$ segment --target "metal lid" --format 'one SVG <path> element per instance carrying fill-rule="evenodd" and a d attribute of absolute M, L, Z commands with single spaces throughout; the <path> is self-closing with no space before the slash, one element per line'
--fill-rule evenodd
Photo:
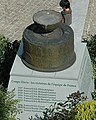
<path fill-rule="evenodd" d="M 34 14 L 33 17 L 33 21 L 38 24 L 42 26 L 47 30 L 53 30 L 57 28 L 61 22 L 62 21 L 62 17 L 61 13 L 57 12 L 53 10 L 44 10 L 40 11 Z"/>

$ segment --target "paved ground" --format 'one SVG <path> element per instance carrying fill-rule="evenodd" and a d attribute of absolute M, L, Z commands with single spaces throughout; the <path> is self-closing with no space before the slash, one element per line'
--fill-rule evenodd
<path fill-rule="evenodd" d="M 32 18 L 33 14 L 37 12 L 38 10 L 47 9 L 60 10 L 59 5 L 59 0 L 0 0 L 0 34 L 4 34 L 7 37 L 11 39 L 9 40 L 16 40 L 14 39 L 20 40 L 22 37 L 22 33 L 25 27 L 31 23 L 32 22 Z"/>
<path fill-rule="evenodd" d="M 95 35 L 96 33 L 96 0 L 89 0 L 89 4 L 86 18 L 85 23 L 83 35 L 83 37 L 85 40 L 89 40 L 91 35 Z"/>
<path fill-rule="evenodd" d="M 30 24 L 31 24 L 32 20 L 32 18 L 33 14 L 37 12 L 38 10 L 47 9 L 52 9 L 58 11 L 62 10 L 61 9 L 59 6 L 59 0 L 0 0 L 0 34 L 3 34 L 11 40 L 17 40 L 15 39 L 20 40 L 22 37 L 22 35 L 24 28 Z M 96 0 L 89 0 L 90 2 L 89 6 L 88 13 L 85 24 L 84 34 L 83 36 L 84 38 L 90 34 L 95 34 L 96 32 L 96 21 L 95 23 L 96 15 L 96 10 L 95 8 L 96 4 Z M 75 2 L 75 0 L 71 0 L 71 2 Z"/>

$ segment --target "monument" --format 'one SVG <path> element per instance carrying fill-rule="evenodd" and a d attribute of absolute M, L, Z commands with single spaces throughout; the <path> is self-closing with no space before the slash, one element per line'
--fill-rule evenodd
<path fill-rule="evenodd" d="M 31 117 L 29 116 L 34 116 L 35 114 L 42 115 L 42 113 L 46 107 L 48 107 L 56 102 L 63 102 L 69 94 L 78 90 L 84 92 L 86 96 L 87 95 L 90 100 L 91 98 L 90 92 L 94 89 L 93 85 L 92 76 L 92 68 L 90 59 L 87 48 L 86 49 L 86 44 L 78 44 L 74 47 L 74 33 L 71 27 L 63 24 L 62 22 L 61 24 L 61 14 L 55 11 L 49 10 L 43 10 L 45 11 L 40 11 L 35 14 L 34 13 L 33 19 L 34 23 L 30 25 L 24 30 L 23 35 L 22 41 L 20 46 L 10 73 L 10 79 L 8 88 L 11 90 L 15 87 L 16 94 L 16 98 L 20 100 L 20 103 L 18 104 L 18 108 L 22 110 L 24 112 L 17 116 L 17 120 L 27 120 Z"/>
<path fill-rule="evenodd" d="M 51 10 L 43 10 L 34 14 L 33 18 L 34 24 L 32 24 L 25 29 L 23 35 L 23 55 L 22 59 L 24 64 L 28 66 L 30 68 L 40 71 L 50 72 L 54 71 L 54 72 L 65 69 L 71 66 L 75 61 L 76 57 L 75 58 L 74 45 L 74 34 L 72 28 L 65 24 L 61 22 L 62 20 L 62 15 L 58 12 Z"/>

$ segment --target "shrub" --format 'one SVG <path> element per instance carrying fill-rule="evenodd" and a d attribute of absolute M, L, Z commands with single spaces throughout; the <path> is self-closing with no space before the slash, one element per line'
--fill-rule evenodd
<path fill-rule="evenodd" d="M 12 92 L 7 91 L 7 88 L 6 90 L 9 81 L 10 73 L 11 68 L 16 54 L 19 46 L 20 42 L 16 40 L 13 42 L 9 42 L 9 39 L 4 37 L 3 35 L 0 35 L 0 84 L 3 84 L 1 85 L 0 86 L 0 120 L 16 120 L 15 118 L 16 114 L 20 111 L 16 108 L 16 106 L 18 102 L 19 101 L 14 99 L 15 93 L 14 95 L 14 90 L 10 91 Z"/>
<path fill-rule="evenodd" d="M 6 91 L 8 90 L 1 86 L 3 85 L 0 85 L 0 86 L 0 120 L 16 120 L 15 117 L 17 114 L 18 112 L 19 114 L 19 111 L 16 107 L 16 106 L 19 101 L 14 99 L 15 93 L 14 95 L 14 90 L 10 91 L 12 92 Z"/>
<path fill-rule="evenodd" d="M 9 80 L 11 67 L 12 67 L 16 54 L 20 43 L 21 42 L 16 40 L 12 42 L 9 42 L 9 39 L 5 38 L 2 34 L 0 37 L 0 84 L 1 84 L 6 88 L 7 88 Z"/>
<path fill-rule="evenodd" d="M 36 115 L 36 118 L 33 119 L 31 116 L 31 120 L 74 120 L 75 119 L 76 109 L 75 111 L 77 104 L 81 103 L 87 99 L 88 98 L 81 95 L 84 93 L 80 93 L 78 90 L 77 92 L 75 92 L 71 94 L 67 97 L 67 100 L 63 103 L 54 103 L 56 104 L 52 105 L 48 108 L 46 108 L 46 109 L 43 113 L 43 117 Z"/>
<path fill-rule="evenodd" d="M 88 101 L 82 104 L 80 104 L 76 107 L 76 111 L 77 113 L 75 117 L 75 120 L 96 120 L 96 101 L 94 100 L 90 101 Z"/>
<path fill-rule="evenodd" d="M 4 60 L 5 56 L 4 57 L 5 51 L 5 49 L 7 45 L 8 41 L 8 39 L 7 39 L 2 35 L 0 35 L 0 68 L 1 66 L 1 65 Z"/>
<path fill-rule="evenodd" d="M 93 101 L 94 100 L 96 100 L 96 90 L 91 93 Z"/>
<path fill-rule="evenodd" d="M 87 41 L 87 46 L 90 56 L 92 62 L 93 68 L 93 77 L 95 85 L 95 90 L 96 88 L 96 35 L 93 36 L 92 35 L 89 41 Z"/>
<path fill-rule="evenodd" d="M 96 34 L 95 36 L 91 36 L 90 40 L 88 41 L 87 42 L 87 46 L 91 59 L 93 63 L 96 63 Z"/>
<path fill-rule="evenodd" d="M 68 96 L 66 101 L 63 103 L 56 103 L 53 105 L 52 105 L 43 112 L 43 117 L 36 115 L 36 118 L 33 118 L 31 115 L 30 120 L 96 120 L 96 100 L 88 101 L 87 97 L 86 96 L 82 96 L 83 93 L 81 93 L 78 91 L 74 93 L 73 93 Z M 96 92 L 94 93 L 95 95 L 96 93 Z"/>

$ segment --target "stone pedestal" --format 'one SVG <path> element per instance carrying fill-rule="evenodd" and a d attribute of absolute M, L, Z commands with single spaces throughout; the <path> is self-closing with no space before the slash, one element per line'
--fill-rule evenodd
<path fill-rule="evenodd" d="M 16 93 L 16 97 L 15 98 L 20 100 L 22 101 L 18 104 L 18 108 L 21 109 L 22 109 L 23 113 L 17 116 L 18 119 L 16 120 L 29 120 L 30 117 L 35 115 L 36 113 L 40 115 L 42 114 L 42 111 L 44 111 L 45 107 L 48 107 L 56 102 L 63 102 L 69 94 L 78 90 L 85 93 L 85 96 L 86 94 L 90 100 L 91 98 L 91 93 L 94 89 L 94 83 L 92 79 L 92 69 L 91 62 L 88 51 L 86 45 L 86 43 L 81 43 L 81 42 L 84 26 L 87 10 L 87 5 L 88 7 L 89 0 L 82 1 L 82 2 L 80 0 L 76 1 L 72 1 L 72 22 L 71 27 L 73 28 L 75 36 L 74 41 L 74 50 L 76 54 L 76 60 L 72 66 L 64 70 L 57 72 L 40 72 L 30 69 L 24 65 L 21 59 L 21 58 L 23 51 L 22 46 L 22 42 L 21 44 L 17 55 L 16 56 L 13 66 L 11 70 L 9 84 L 8 89 L 11 90 L 14 88 L 15 88 Z M 78 7 L 82 6 L 82 9 Z"/>
<path fill-rule="evenodd" d="M 22 109 L 22 111 L 24 112 L 16 117 L 21 119 L 19 120 L 29 120 L 27 119 L 31 116 L 34 116 L 36 113 L 40 115 L 41 115 L 45 108 L 48 107 L 56 102 L 63 102 L 69 94 L 78 90 L 85 93 L 85 95 L 87 95 L 90 100 L 91 98 L 91 94 L 89 94 L 93 91 L 94 87 L 92 77 L 92 68 L 90 58 L 85 43 L 79 44 L 78 43 L 76 47 L 75 45 L 76 60 L 74 64 L 70 67 L 68 69 L 57 72 L 40 72 L 32 70 L 25 66 L 21 60 L 22 50 L 23 52 L 22 46 L 22 42 L 21 44 L 18 53 L 16 56 L 10 75 L 10 79 L 8 89 L 9 87 L 9 90 L 12 90 L 14 87 L 16 92 L 16 96 L 15 98 L 19 99 L 21 101 L 18 105 L 18 108 Z"/>

